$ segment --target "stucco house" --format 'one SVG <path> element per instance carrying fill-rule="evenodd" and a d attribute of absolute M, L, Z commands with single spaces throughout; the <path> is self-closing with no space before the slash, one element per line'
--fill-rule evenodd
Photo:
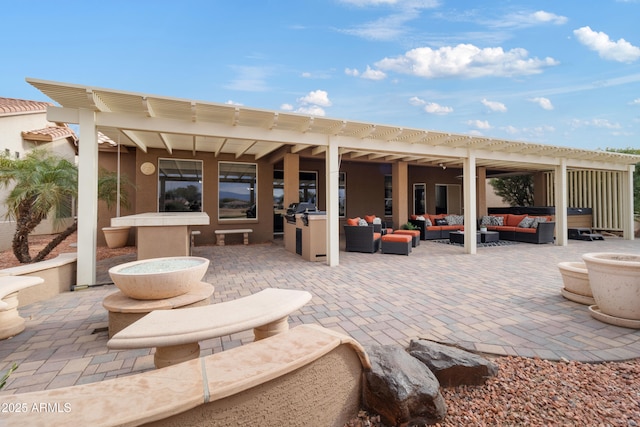
<path fill-rule="evenodd" d="M 37 101 L 0 97 L 0 149 L 2 154 L 14 159 L 23 157 L 26 153 L 36 148 L 45 148 L 63 157 L 74 161 L 77 151 L 77 138 L 74 131 L 67 124 L 51 122 L 47 118 L 47 108 L 54 105 L 52 103 Z M 7 219 L 7 213 L 4 203 L 0 203 L 0 250 L 5 250 L 11 247 L 11 242 L 15 229 L 15 223 Z M 49 234 L 57 231 L 62 227 L 66 227 L 67 221 L 55 224 L 50 219 L 40 224 L 35 230 L 35 234 Z M 9 190 L 2 188 L 0 192 L 0 202 L 5 200 Z"/>

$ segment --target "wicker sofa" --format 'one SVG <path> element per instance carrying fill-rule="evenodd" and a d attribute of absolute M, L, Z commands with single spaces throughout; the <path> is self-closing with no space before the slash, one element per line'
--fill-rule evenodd
<path fill-rule="evenodd" d="M 506 240 L 540 244 L 554 242 L 555 223 L 552 216 L 532 216 L 525 214 L 492 214 L 487 216 L 482 217 L 479 222 L 479 227 L 486 227 L 490 231 L 499 231 L 499 240 Z"/>
<path fill-rule="evenodd" d="M 420 232 L 420 240 L 446 239 L 449 238 L 449 233 L 452 231 L 463 231 L 464 229 L 463 220 L 461 215 L 438 214 L 438 215 L 423 214 L 421 215 L 411 215 L 409 222 L 416 227 Z M 437 224 L 443 220 L 447 223 L 441 225 Z"/>

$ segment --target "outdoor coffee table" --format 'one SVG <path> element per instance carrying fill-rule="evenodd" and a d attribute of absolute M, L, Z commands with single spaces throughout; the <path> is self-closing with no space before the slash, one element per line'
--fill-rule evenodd
<path fill-rule="evenodd" d="M 484 243 L 495 242 L 499 241 L 499 232 L 494 231 L 490 231 L 482 232 L 478 231 L 476 234 L 476 243 Z M 464 231 L 454 231 L 449 233 L 449 237 L 450 243 L 464 244 Z"/>

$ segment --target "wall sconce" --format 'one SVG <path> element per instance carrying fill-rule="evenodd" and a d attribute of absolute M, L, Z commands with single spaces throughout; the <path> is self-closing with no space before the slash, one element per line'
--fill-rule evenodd
<path fill-rule="evenodd" d="M 439 163 L 439 166 L 444 170 L 446 170 L 447 166 L 442 163 Z"/>

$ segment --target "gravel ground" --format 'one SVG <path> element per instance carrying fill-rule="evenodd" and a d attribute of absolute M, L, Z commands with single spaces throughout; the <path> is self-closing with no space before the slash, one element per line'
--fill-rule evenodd
<path fill-rule="evenodd" d="M 447 417 L 439 426 L 617 426 L 633 427 L 640 426 L 640 359 L 624 362 L 593 364 L 574 362 L 554 362 L 537 359 L 510 357 L 501 357 L 493 360 L 499 367 L 499 374 L 483 385 L 442 389 L 448 410 Z M 348 423 L 348 427 L 393 427 L 382 424 L 377 415 L 363 412 Z M 97 260 L 134 252 L 134 246 L 118 249 L 98 248 Z M 61 252 L 75 251 L 76 238 L 73 234 L 54 250 L 49 258 Z M 0 269 L 20 264 L 9 250 L 0 253 Z M 46 244 L 52 236 L 30 237 L 31 254 Z"/>
<path fill-rule="evenodd" d="M 504 357 L 495 359 L 500 372 L 483 386 L 465 386 L 441 390 L 449 408 L 445 420 L 437 426 L 623 426 L 632 427 L 640 425 L 640 359 L 624 362 L 594 364 L 574 362 L 554 362 L 538 359 Z M 359 417 L 348 423 L 348 427 L 391 427 L 381 423 L 377 415 L 370 416 L 362 412 Z"/>

